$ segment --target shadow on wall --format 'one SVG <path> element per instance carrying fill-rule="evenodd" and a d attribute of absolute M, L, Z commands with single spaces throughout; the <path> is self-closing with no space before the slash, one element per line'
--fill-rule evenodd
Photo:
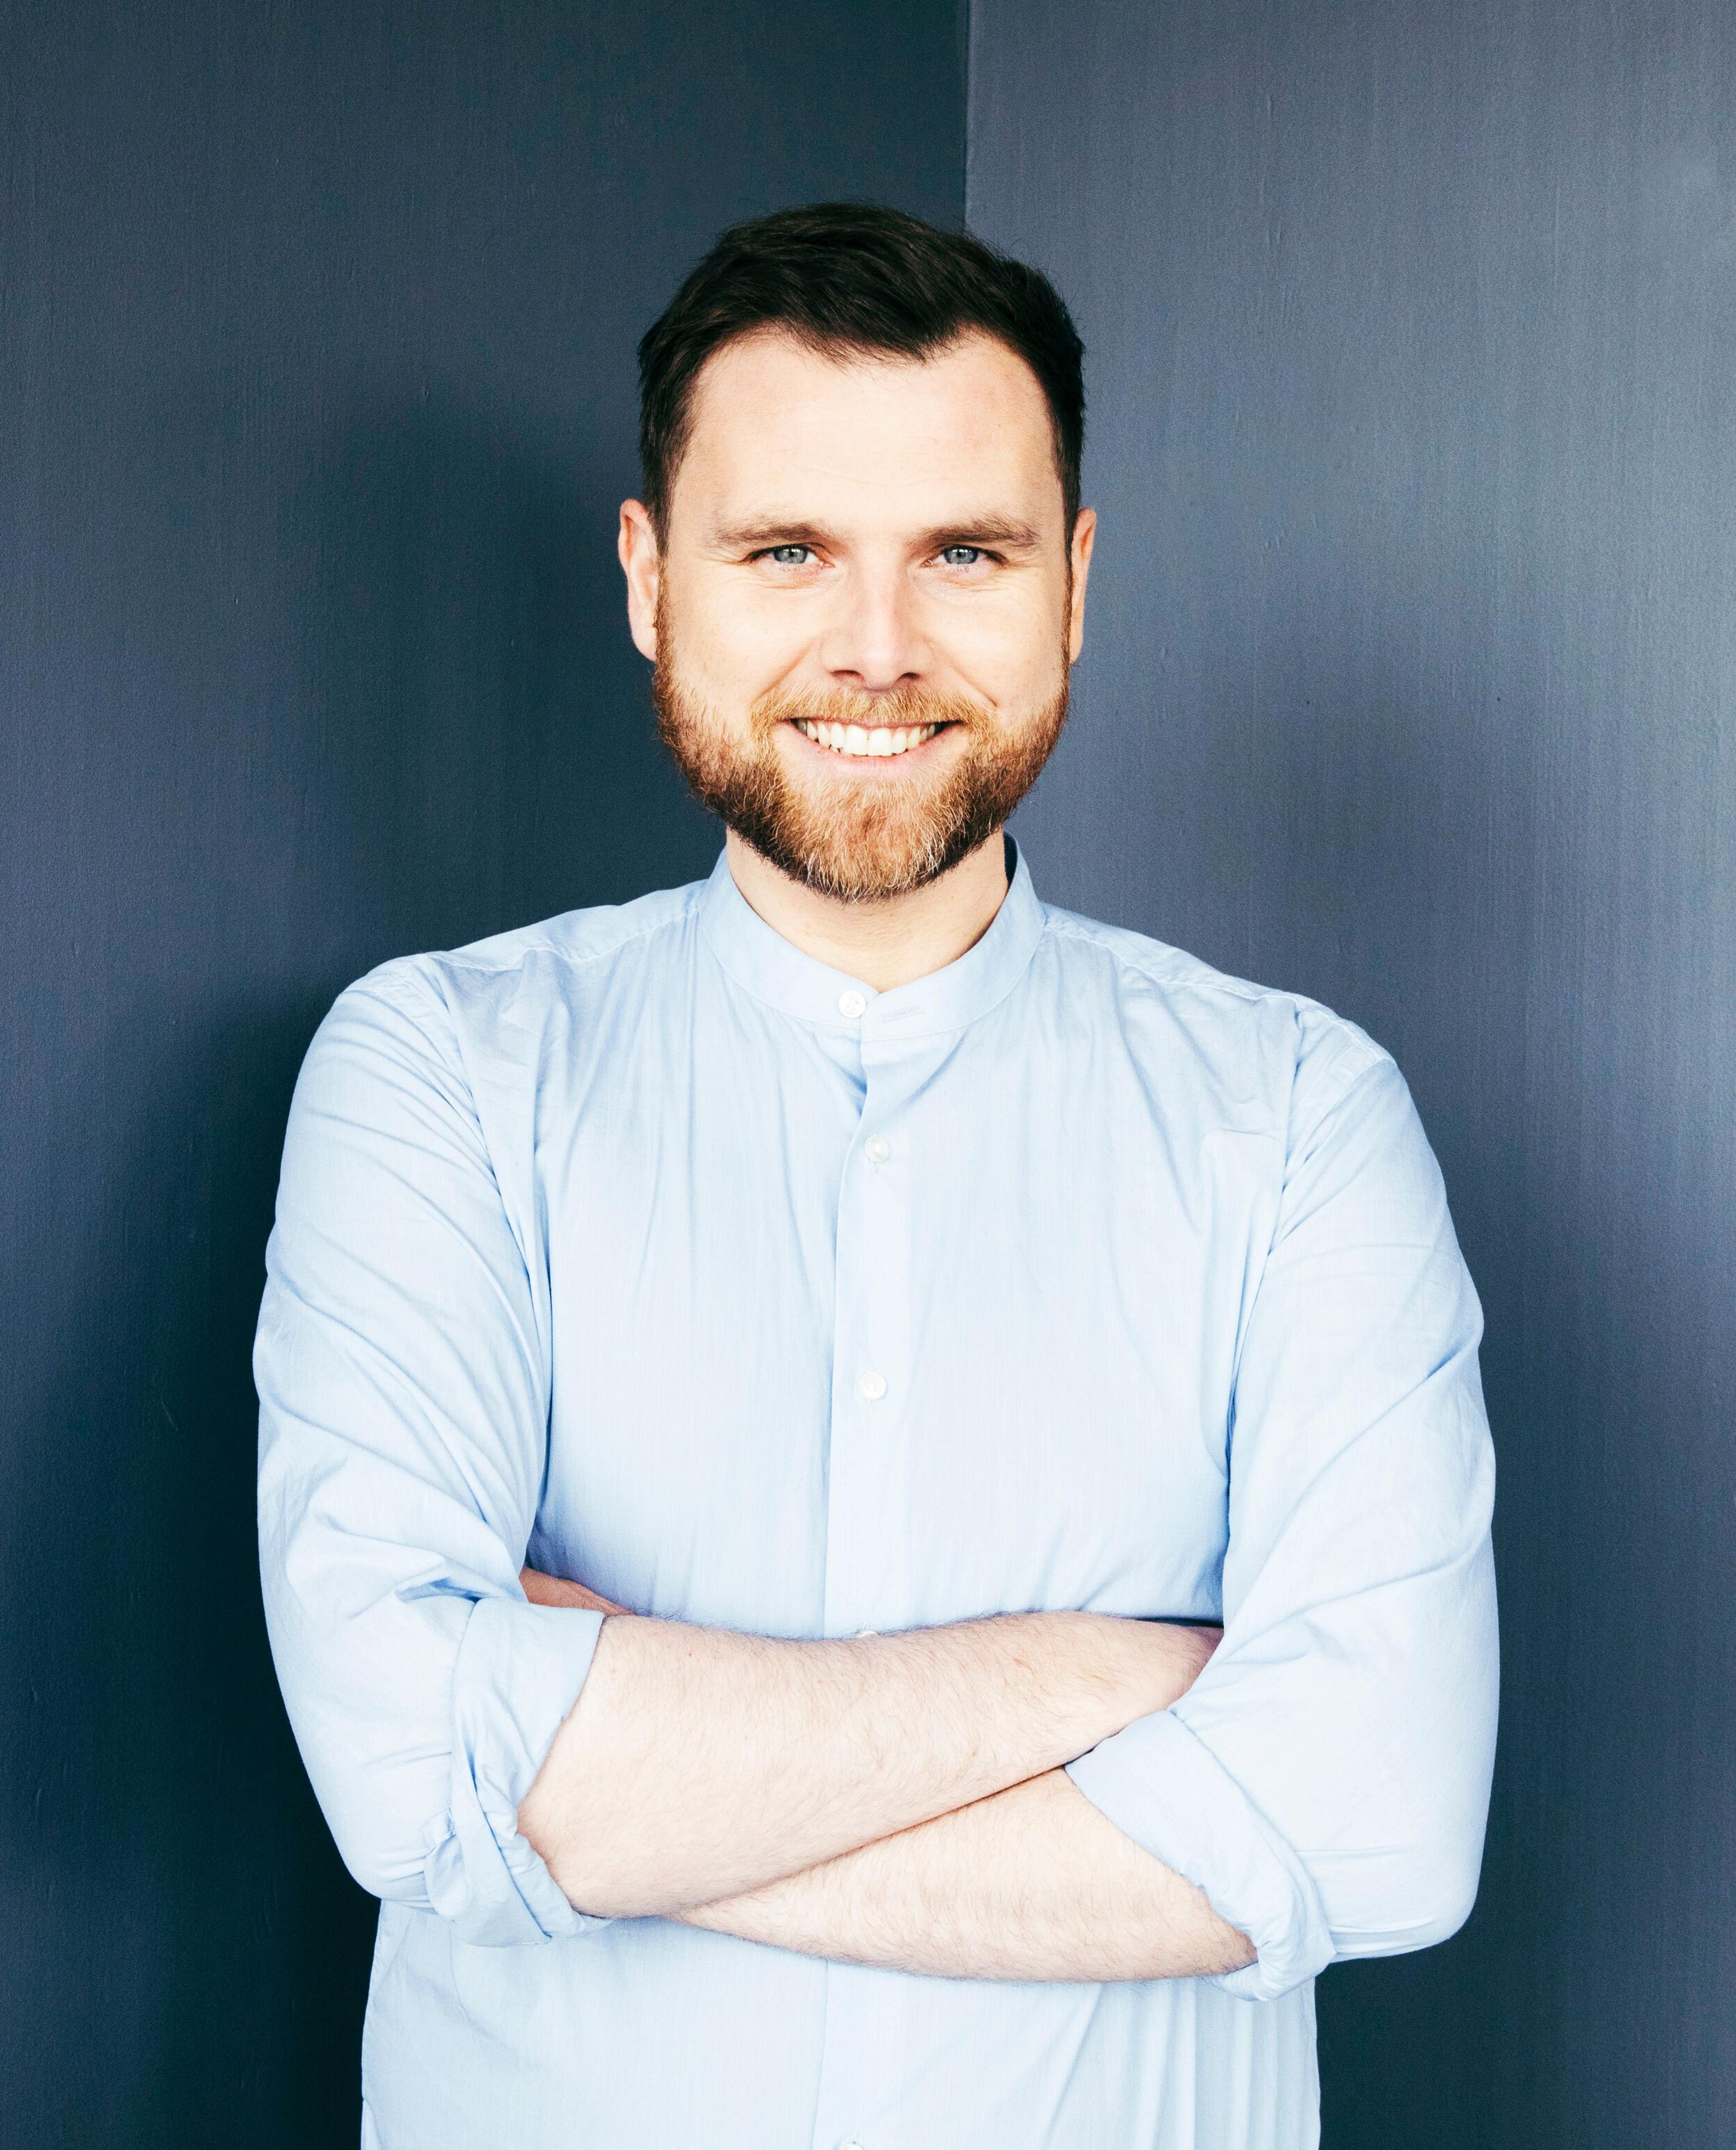
<path fill-rule="evenodd" d="M 8 1414 L 25 1438 L 8 1444 L 0 1617 L 31 1681 L 27 1694 L 8 1686 L 1 1740 L 32 1787 L 28 1806 L 7 1804 L 8 2102 L 20 2138 L 62 2143 L 219 2143 L 261 2099 L 285 2109 L 264 2140 L 329 2140 L 356 2101 L 305 2103 L 326 2041 L 354 2034 L 371 1920 L 326 1844 L 274 1690 L 260 1618 L 252 1525 L 253 1399 L 247 1360 L 282 1126 L 295 1067 L 320 1009 L 311 1001 L 235 1004 L 217 1017 L 195 987 L 175 1007 L 159 995 L 118 1010 L 107 1036 L 58 1096 L 58 1123 L 43 1151 L 44 1195 L 85 1222 L 75 1246 L 61 1233 L 53 1269 L 16 1280 L 33 1315 L 38 1350 L 13 1374 Z M 27 2062 L 58 2021 L 87 2025 L 86 2066 L 48 2083 Z M 210 2047 L 214 2021 L 231 2026 L 225 2051 Z M 42 1592 L 45 1562 L 60 1585 Z"/>
<path fill-rule="evenodd" d="M 23 1229 L 0 1260 L 0 1287 L 23 1345 L 6 1371 L 7 1481 L 0 1507 L 0 1615 L 26 1678 L 0 1696 L 0 1737 L 14 1792 L 0 1808 L 8 1946 L 0 2067 L 18 2137 L 63 2144 L 229 2145 L 241 2113 L 258 2147 L 352 2140 L 358 2117 L 357 2053 L 374 1906 L 345 1876 L 309 1792 L 275 1686 L 259 1603 L 253 1497 L 255 1414 L 249 1361 L 285 1120 L 300 1057 L 336 990 L 377 961 L 707 871 L 716 840 L 655 744 L 640 661 L 623 626 L 612 539 L 616 487 L 467 417 L 414 407 L 352 425 L 287 502 L 274 613 L 246 630 L 279 635 L 290 654 L 271 708 L 235 713 L 188 750 L 172 651 L 133 634 L 124 719 L 106 740 L 100 793 L 124 812 L 178 790 L 195 795 L 193 844 L 114 845 L 88 870 L 131 881 L 103 950 L 86 950 L 68 1002 L 44 1013 L 38 1042 L 54 1078 L 32 1176 L 8 1198 Z M 51 2082 L 33 2059 L 71 2021 L 83 2026 L 84 2067 Z"/>

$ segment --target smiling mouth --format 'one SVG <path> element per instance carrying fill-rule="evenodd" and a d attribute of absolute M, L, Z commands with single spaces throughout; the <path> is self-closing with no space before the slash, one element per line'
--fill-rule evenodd
<path fill-rule="evenodd" d="M 939 724 L 871 728 L 839 723 L 793 719 L 796 729 L 815 744 L 845 757 L 887 758 L 901 755 L 926 742 L 948 725 Z"/>

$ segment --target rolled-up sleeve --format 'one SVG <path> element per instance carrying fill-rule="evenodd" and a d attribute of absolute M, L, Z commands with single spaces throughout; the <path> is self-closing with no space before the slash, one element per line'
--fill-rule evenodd
<path fill-rule="evenodd" d="M 259 1508 L 262 1581 L 271 1645 L 290 1717 L 316 1794 L 350 1871 L 371 1893 L 445 1916 L 467 1941 L 532 1944 L 603 1923 L 573 1911 L 515 1824 L 517 1809 L 588 1673 L 602 1616 L 528 1604 L 517 1580 L 543 1482 L 548 1401 L 546 1329 L 525 1247 L 509 1215 L 437 983 L 408 965 L 391 966 L 342 995 L 311 1046 L 292 1105 L 255 1357 L 260 1415 Z"/>
<path fill-rule="evenodd" d="M 1136 1723 L 1071 1765 L 1074 1783 L 1128 1835 L 1194 1884 L 1256 1946 L 1257 1961 L 1218 1982 L 1247 1998 L 1274 1997 L 1337 1959 L 1394 1954 L 1443 1940 L 1464 1921 L 1476 1895 L 1493 1758 L 1498 1664 L 1491 1526 L 1495 1469 L 1476 1363 L 1481 1314 L 1455 1239 L 1440 1173 L 1397 1068 L 1362 1040 L 1347 1054 L 1337 1026 L 1299 1057 L 1277 1220 L 1242 1331 L 1229 1442 L 1229 1542 L 1223 1576 L 1224 1641 L 1194 1687 L 1172 1709 Z"/>

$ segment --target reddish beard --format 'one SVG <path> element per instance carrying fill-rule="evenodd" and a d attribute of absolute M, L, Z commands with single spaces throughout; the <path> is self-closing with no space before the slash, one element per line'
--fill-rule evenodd
<path fill-rule="evenodd" d="M 1063 662 L 1053 699 L 1013 729 L 1002 729 L 977 705 L 911 685 L 873 694 L 860 689 L 763 697 L 750 711 L 749 740 L 741 741 L 661 658 L 654 673 L 653 697 L 661 737 L 696 796 L 771 864 L 816 892 L 847 902 L 882 901 L 926 886 L 949 871 L 1002 827 L 1035 782 L 1061 734 L 1067 709 L 1067 670 Z M 963 738 L 932 779 L 916 772 L 889 781 L 855 779 L 842 756 L 835 775 L 821 770 L 810 786 L 791 780 L 776 745 L 780 725 L 796 720 L 892 728 L 940 724 L 955 727 Z"/>

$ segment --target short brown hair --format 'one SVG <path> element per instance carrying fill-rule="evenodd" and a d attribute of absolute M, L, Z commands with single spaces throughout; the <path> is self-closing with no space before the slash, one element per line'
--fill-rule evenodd
<path fill-rule="evenodd" d="M 659 532 L 665 529 L 671 486 L 689 437 L 693 388 L 704 361 L 723 345 L 757 328 L 778 327 L 827 355 L 860 351 L 924 358 L 970 331 L 999 339 L 1032 369 L 1050 407 L 1068 534 L 1078 512 L 1084 414 L 1082 343 L 1064 303 L 1046 276 L 966 234 L 947 232 L 886 206 L 825 203 L 782 211 L 726 229 L 638 344 L 641 457 L 645 502 Z"/>

